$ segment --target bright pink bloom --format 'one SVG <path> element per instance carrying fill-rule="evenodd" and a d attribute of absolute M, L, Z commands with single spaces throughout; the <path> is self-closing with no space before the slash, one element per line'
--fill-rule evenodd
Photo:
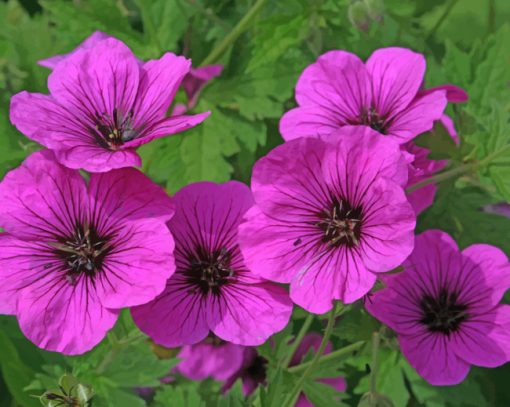
<path fill-rule="evenodd" d="M 443 88 L 428 92 L 420 92 L 426 66 L 425 58 L 421 55 L 404 48 L 384 48 L 374 52 L 365 64 L 355 55 L 344 51 L 329 51 L 304 70 L 297 83 L 295 92 L 298 107 L 287 112 L 280 121 L 280 131 L 286 141 L 301 137 L 312 137 L 329 134 L 341 127 L 349 125 L 366 125 L 399 143 L 403 143 L 426 131 L 432 129 L 434 121 L 439 120 L 446 106 L 448 89 Z"/>
<path fill-rule="evenodd" d="M 78 171 L 65 168 L 56 162 L 51 151 L 45 150 L 33 154 L 18 168 L 8 173 L 0 184 L 0 225 L 7 232 L 0 234 L 0 313 L 17 315 L 22 332 L 39 347 L 68 354 L 78 354 L 89 350 L 101 340 L 116 321 L 120 308 L 146 303 L 154 298 L 164 289 L 166 280 L 174 272 L 173 240 L 165 223 L 172 217 L 174 210 L 171 200 L 161 188 L 135 169 L 121 169 L 102 174 L 92 174 L 87 184 Z"/>
<path fill-rule="evenodd" d="M 397 333 L 402 351 L 414 368 L 430 383 L 436 385 L 453 385 L 461 382 L 468 373 L 470 365 L 496 367 L 510 361 L 510 306 L 499 304 L 505 292 L 510 286 L 510 265 L 506 256 L 499 248 L 484 244 L 475 244 L 460 252 L 455 242 L 448 234 L 438 230 L 431 230 L 417 236 L 414 251 L 404 264 L 404 272 L 383 278 L 387 287 L 375 293 L 365 304 L 369 312 L 391 328 Z"/>
<path fill-rule="evenodd" d="M 407 164 L 396 143 L 382 137 L 368 127 L 351 126 L 344 128 L 324 139 L 300 138 L 277 147 L 255 164 L 252 179 L 252 188 L 257 205 L 248 212 L 239 230 L 240 245 L 248 267 L 264 278 L 283 283 L 290 283 L 291 300 L 311 312 L 323 313 L 331 309 L 334 298 L 349 303 L 358 300 L 371 289 L 376 279 L 376 273 L 388 271 L 398 266 L 412 251 L 414 238 L 415 214 L 405 196 L 403 188 L 407 181 Z"/>
<path fill-rule="evenodd" d="M 247 268 L 239 250 L 237 238 L 237 228 L 246 211 L 253 205 L 253 199 L 248 186 L 232 181 L 220 185 L 209 182 L 201 182 L 188 185 L 175 194 L 176 214 L 168 224 L 176 242 L 175 252 L 177 271 L 168 281 L 165 291 L 153 301 L 132 310 L 135 323 L 157 343 L 169 347 L 194 344 L 203 340 L 211 331 L 219 338 L 233 343 L 245 345 L 258 345 L 263 343 L 269 336 L 285 327 L 290 317 L 292 305 L 286 291 L 278 285 L 264 281 Z"/>
<path fill-rule="evenodd" d="M 57 159 L 67 167 L 95 172 L 104 172 L 110 169 L 140 165 L 141 161 L 134 149 L 157 138 L 183 131 L 203 121 L 210 113 L 203 113 L 192 116 L 182 116 L 164 117 L 184 77 L 190 71 L 191 61 L 167 52 L 158 60 L 153 60 L 143 63 L 136 58 L 125 44 L 114 38 L 103 38 L 101 33 L 97 33 L 95 38 L 90 38 L 72 53 L 41 62 L 54 68 L 48 79 L 48 85 L 51 95 L 22 92 L 12 97 L 10 116 L 12 122 L 23 134 L 54 151 Z"/>
<path fill-rule="evenodd" d="M 210 340 L 206 340 L 198 344 L 184 346 L 176 357 L 181 359 L 175 370 L 191 380 L 203 380 L 210 377 L 219 381 L 223 381 L 229 378 L 239 370 L 244 360 L 245 347 L 216 339 Z"/>

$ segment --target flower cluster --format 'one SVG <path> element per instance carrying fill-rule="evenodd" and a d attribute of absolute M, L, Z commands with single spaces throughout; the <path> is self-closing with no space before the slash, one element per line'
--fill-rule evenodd
<path fill-rule="evenodd" d="M 346 51 L 329 51 L 304 70 L 296 85 L 297 107 L 284 114 L 279 127 L 285 141 L 255 163 L 250 187 L 234 180 L 223 184 L 202 181 L 184 187 L 172 197 L 133 166 L 142 164 L 136 148 L 155 139 L 183 131 L 201 123 L 210 112 L 189 115 L 207 81 L 221 74 L 222 65 L 191 68 L 191 60 L 169 53 L 147 63 L 136 58 L 124 43 L 98 31 L 68 54 L 45 59 L 39 63 L 52 70 L 48 78 L 49 95 L 22 92 L 12 97 L 10 118 L 20 132 L 47 148 L 29 156 L 20 167 L 9 172 L 0 184 L 0 313 L 16 315 L 23 333 L 41 348 L 68 354 L 84 353 L 101 341 L 114 324 L 121 308 L 130 308 L 135 324 L 158 345 L 181 348 L 175 371 L 196 381 L 209 377 L 222 381 L 226 392 L 239 377 L 246 395 L 265 382 L 267 361 L 254 349 L 288 324 L 294 303 L 311 313 L 322 314 L 332 309 L 335 301 L 351 303 L 366 297 L 366 310 L 397 333 L 402 352 L 419 373 L 432 384 L 447 385 L 462 382 L 471 365 L 494 367 L 510 360 L 510 307 L 499 304 L 510 283 L 510 264 L 502 250 L 480 243 L 460 251 L 452 238 L 442 231 L 427 231 L 415 238 L 416 215 L 434 202 L 435 184 L 406 191 L 444 167 L 447 162 L 429 160 L 429 151 L 412 140 L 440 123 L 457 143 L 458 139 L 452 119 L 444 114 L 446 104 L 467 101 L 467 93 L 451 84 L 424 90 L 425 58 L 405 48 L 388 48 L 375 51 L 365 63 Z M 312 334 L 305 336 L 288 362 L 297 365 L 310 349 L 319 350 L 320 338 Z M 319 381 L 343 392 L 347 386 L 344 378 L 324 378 Z M 171 105 L 180 86 L 188 98 L 188 103 Z M 311 405 L 303 393 L 296 403 L 301 406 Z M 373 290 L 378 279 L 385 288 Z"/>

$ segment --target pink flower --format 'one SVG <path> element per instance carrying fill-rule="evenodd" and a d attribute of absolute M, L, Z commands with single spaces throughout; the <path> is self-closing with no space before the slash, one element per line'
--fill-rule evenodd
<path fill-rule="evenodd" d="M 15 95 L 11 100 L 10 118 L 13 124 L 26 136 L 53 150 L 57 159 L 67 167 L 95 172 L 104 172 L 111 169 L 140 165 L 141 161 L 134 149 L 139 146 L 161 137 L 188 129 L 203 121 L 210 113 L 203 113 L 192 116 L 182 116 L 164 117 L 183 78 L 190 71 L 191 61 L 167 52 L 158 60 L 153 60 L 143 63 L 136 58 L 125 44 L 114 38 L 104 38 L 102 33 L 96 33 L 77 49 L 67 55 L 54 57 L 41 62 L 54 68 L 47 81 L 51 96 L 23 91 Z"/>
<path fill-rule="evenodd" d="M 219 76 L 223 69 L 223 65 L 218 64 L 216 65 L 211 65 L 195 68 L 191 68 L 189 73 L 184 78 L 182 82 L 182 86 L 187 96 L 188 100 L 188 104 L 177 104 L 172 111 L 172 115 L 177 115 L 182 114 L 189 110 L 193 109 L 196 105 L 201 91 L 207 83 L 214 78 Z"/>
<path fill-rule="evenodd" d="M 224 392 L 228 391 L 238 379 L 242 380 L 243 395 L 247 396 L 253 393 L 259 384 L 265 384 L 266 376 L 267 360 L 258 354 L 254 348 L 246 347 L 244 350 L 244 356 L 242 364 L 240 368 L 226 380 L 222 388 Z M 322 338 L 318 333 L 310 333 L 305 336 L 294 354 L 289 366 L 294 366 L 300 364 L 303 359 L 310 350 L 316 352 L 319 348 Z M 340 392 L 345 392 L 347 387 L 346 380 L 342 377 L 334 377 L 330 378 L 321 378 L 316 381 L 328 385 Z M 301 393 L 295 405 L 297 407 L 314 407 L 302 392 Z M 332 349 L 331 343 L 328 343 L 326 348 L 324 354 L 330 353 Z"/>
<path fill-rule="evenodd" d="M 418 373 L 433 385 L 454 385 L 465 379 L 471 365 L 490 367 L 496 367 L 510 360 L 510 306 L 499 304 L 505 291 L 510 287 L 510 265 L 506 256 L 500 249 L 486 244 L 474 244 L 461 252 L 452 238 L 440 230 L 431 230 L 417 236 L 414 251 L 404 264 L 404 272 L 383 278 L 387 288 L 378 291 L 365 303 L 369 312 L 391 328 L 398 334 L 401 350 Z"/>
<path fill-rule="evenodd" d="M 442 88 L 427 92 L 420 92 L 426 66 L 424 57 L 407 49 L 401 48 L 384 48 L 374 52 L 365 64 L 355 55 L 344 51 L 330 51 L 319 57 L 317 61 L 306 68 L 298 80 L 295 93 L 298 107 L 287 112 L 280 121 L 280 131 L 286 141 L 301 137 L 312 137 L 329 134 L 341 127 L 349 125 L 366 125 L 399 143 L 403 143 L 432 128 L 434 121 L 439 120 L 446 106 L 448 89 Z"/>
<path fill-rule="evenodd" d="M 403 188 L 407 181 L 407 164 L 396 143 L 384 138 L 369 128 L 351 126 L 342 129 L 324 139 L 300 138 L 277 147 L 255 164 L 252 179 L 252 188 L 257 206 L 249 210 L 239 230 L 240 244 L 247 266 L 262 277 L 282 283 L 290 283 L 290 294 L 293 301 L 312 313 L 323 313 L 331 309 L 333 300 L 337 299 L 350 303 L 362 297 L 373 287 L 378 272 L 386 272 L 398 266 L 412 251 L 414 238 L 415 214 L 405 196 Z"/>
<path fill-rule="evenodd" d="M 208 339 L 196 344 L 184 346 L 176 357 L 181 359 L 175 370 L 191 380 L 202 380 L 211 377 L 219 381 L 223 381 L 229 378 L 240 369 L 244 359 L 244 353 L 245 347 L 220 340 L 216 338 L 210 340 Z"/>
<path fill-rule="evenodd" d="M 78 171 L 65 168 L 55 161 L 52 152 L 46 150 L 33 154 L 18 168 L 8 173 L 0 184 L 0 224 L 6 232 L 0 235 L 0 313 L 16 315 L 23 333 L 39 347 L 68 354 L 80 354 L 90 349 L 100 341 L 117 320 L 119 309 L 145 303 L 156 297 L 164 288 L 166 280 L 174 272 L 173 239 L 165 224 L 174 214 L 172 202 L 162 189 L 135 169 L 121 169 L 102 174 L 92 174 L 87 184 Z"/>
<path fill-rule="evenodd" d="M 280 286 L 264 281 L 247 268 L 239 250 L 237 239 L 237 228 L 246 211 L 253 205 L 253 199 L 248 186 L 232 181 L 220 185 L 208 182 L 201 182 L 188 185 L 175 194 L 176 214 L 168 224 L 176 242 L 175 252 L 177 271 L 168 281 L 165 291 L 153 301 L 132 310 L 135 323 L 157 343 L 167 347 L 193 344 L 202 341 L 211 331 L 219 338 L 236 344 L 249 345 L 261 345 L 269 336 L 285 327 L 290 317 L 292 305 L 286 291 Z"/>
<path fill-rule="evenodd" d="M 242 382 L 242 391 L 245 396 L 251 395 L 259 385 L 266 385 L 267 363 L 269 361 L 257 353 L 256 349 L 252 347 L 243 347 L 244 354 L 243 355 L 243 360 L 241 366 L 234 374 L 227 378 L 222 388 L 222 392 L 228 392 L 239 378 Z"/>

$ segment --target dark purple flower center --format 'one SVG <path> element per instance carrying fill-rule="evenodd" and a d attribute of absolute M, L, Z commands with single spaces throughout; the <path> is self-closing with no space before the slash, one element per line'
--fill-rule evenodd
<path fill-rule="evenodd" d="M 458 330 L 460 326 L 468 317 L 467 306 L 458 302 L 458 294 L 455 292 L 451 292 L 443 288 L 435 297 L 428 295 L 423 296 L 420 302 L 420 307 L 422 311 L 422 317 L 419 322 L 424 324 L 430 332 L 439 332 L 447 335 Z"/>
<path fill-rule="evenodd" d="M 201 247 L 196 251 L 196 255 L 189 258 L 189 269 L 183 272 L 189 283 L 197 287 L 204 296 L 210 293 L 219 296 L 221 287 L 235 281 L 235 270 L 231 267 L 232 257 L 231 253 L 227 248 L 223 247 L 217 250 L 210 252 Z"/>
<path fill-rule="evenodd" d="M 354 207 L 346 200 L 342 198 L 338 199 L 334 198 L 331 207 L 319 214 L 320 219 L 316 224 L 323 232 L 322 241 L 332 246 L 337 247 L 344 245 L 351 247 L 358 246 L 361 236 L 362 219 L 363 215 L 361 207 Z"/>
<path fill-rule="evenodd" d="M 244 373 L 258 384 L 264 383 L 266 379 L 267 365 L 268 361 L 264 357 L 257 355 L 253 360 L 251 364 L 246 368 Z"/>
<path fill-rule="evenodd" d="M 372 108 L 365 109 L 361 112 L 360 119 L 360 124 L 362 124 L 370 127 L 374 130 L 382 134 L 386 134 L 387 124 L 385 118 L 380 116 L 379 115 L 374 107 L 370 107 Z"/>
<path fill-rule="evenodd" d="M 104 260 L 112 248 L 107 237 L 100 236 L 92 225 L 81 224 L 76 226 L 74 232 L 69 236 L 58 239 L 58 243 L 52 244 L 56 255 L 64 261 L 66 272 L 65 276 L 67 281 L 72 285 L 76 284 L 80 276 L 84 276 L 94 278 L 97 273 L 101 271 Z"/>
<path fill-rule="evenodd" d="M 132 119 L 133 114 L 132 112 L 122 113 L 120 109 L 114 108 L 112 118 L 107 114 L 96 114 L 95 123 L 95 129 L 92 130 L 93 135 L 101 146 L 112 150 L 116 150 L 125 143 L 132 140 L 138 136 L 138 131 L 134 127 Z"/>

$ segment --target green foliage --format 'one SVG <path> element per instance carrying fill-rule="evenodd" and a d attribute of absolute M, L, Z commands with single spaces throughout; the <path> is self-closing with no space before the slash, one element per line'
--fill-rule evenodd
<path fill-rule="evenodd" d="M 210 62 L 224 64 L 223 74 L 206 85 L 190 114 L 211 110 L 211 116 L 201 125 L 182 134 L 157 140 L 140 148 L 144 172 L 172 193 L 190 182 L 205 180 L 223 182 L 232 179 L 249 182 L 254 161 L 282 142 L 277 125 L 282 114 L 294 105 L 294 86 L 303 68 L 329 49 L 346 49 L 366 59 L 374 49 L 390 46 L 407 46 L 427 56 L 426 87 L 450 82 L 465 88 L 471 97 L 468 103 L 448 107 L 447 113 L 453 118 L 461 143 L 457 146 L 440 125 L 417 139 L 417 143 L 431 150 L 430 158 L 450 160 L 446 171 L 465 168 L 457 177 L 441 183 L 434 204 L 419 217 L 417 232 L 437 227 L 451 234 L 462 248 L 479 241 L 494 244 L 510 254 L 510 219 L 483 211 L 485 206 L 510 200 L 510 46 L 510 2 L 503 0 L 311 0 L 267 0 L 255 17 L 238 34 L 227 48 Z M 221 384 L 210 379 L 198 383 L 170 373 L 177 362 L 177 350 L 160 350 L 136 329 L 127 312 L 123 312 L 114 330 L 94 350 L 82 356 L 68 357 L 40 350 L 23 337 L 13 317 L 0 317 L 0 406 L 52 406 L 51 394 L 76 398 L 84 406 L 92 396 L 93 406 L 156 406 L 281 407 L 305 370 L 281 367 L 307 315 L 303 310 L 295 309 L 291 324 L 256 350 L 267 360 L 266 384 L 249 397 L 244 397 L 240 379 L 226 395 L 221 393 Z M 48 70 L 36 64 L 39 59 L 70 51 L 94 31 L 101 30 L 126 42 L 140 59 L 157 58 L 168 51 L 189 56 L 197 68 L 240 22 L 255 2 L 247 0 L 98 0 L 79 1 L 53 0 L 27 1 L 9 0 L 0 3 L 0 178 L 40 146 L 20 135 L 9 122 L 9 97 L 22 90 L 46 93 Z M 369 373 L 372 360 L 368 343 L 381 324 L 368 315 L 361 301 L 341 311 L 331 341 L 335 350 L 347 347 L 349 351 L 321 361 L 303 384 L 302 391 L 315 406 L 393 405 L 397 407 L 477 407 L 510 405 L 507 387 L 510 371 L 507 365 L 497 369 L 474 369 L 466 381 L 455 387 L 433 387 L 422 380 L 398 351 L 398 342 L 390 332 L 384 331 L 379 367 L 377 395 L 370 392 Z M 347 376 L 348 394 L 341 394 L 319 381 L 323 377 Z M 311 331 L 323 332 L 323 317 L 314 318 Z M 308 364 L 315 354 L 310 350 L 301 361 Z M 180 91 L 176 99 L 183 102 L 186 96 Z M 166 384 L 159 380 L 172 375 Z"/>

